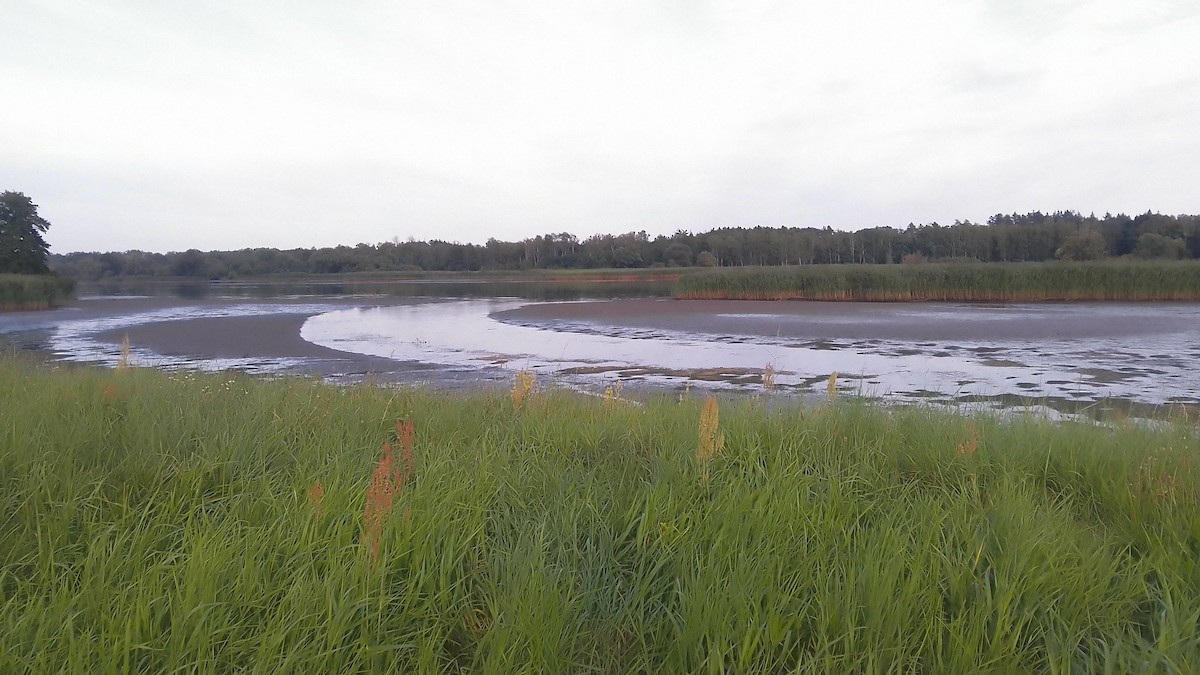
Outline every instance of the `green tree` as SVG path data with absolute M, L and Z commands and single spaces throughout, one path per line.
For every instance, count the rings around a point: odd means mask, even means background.
M 687 267 L 692 265 L 692 252 L 690 247 L 686 244 L 677 242 L 668 245 L 663 253 L 664 262 L 669 266 L 675 267 L 678 266 Z
M 6 191 L 0 194 L 0 273 L 37 274 L 45 274 L 49 272 L 47 261 L 49 253 L 49 247 L 42 235 L 48 230 L 50 223 L 37 215 L 37 206 L 21 192 Z
M 1083 261 L 1090 260 L 1097 260 L 1105 257 L 1106 251 L 1104 238 L 1099 232 L 1088 231 L 1072 235 L 1065 240 L 1062 246 L 1056 250 L 1055 257 L 1061 260 Z
M 1140 235 L 1133 253 L 1134 256 L 1142 258 L 1153 258 L 1178 259 L 1185 256 L 1188 252 L 1186 244 L 1183 240 L 1148 232 Z

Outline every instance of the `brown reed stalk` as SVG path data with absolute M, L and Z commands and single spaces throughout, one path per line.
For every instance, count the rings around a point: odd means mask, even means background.
M 130 359 L 131 345 L 128 333 L 125 333 L 121 344 L 121 349 L 117 364 L 117 370 L 121 371 L 126 370 L 130 367 Z
M 322 504 L 325 494 L 325 488 L 321 482 L 317 481 L 311 485 L 307 492 L 307 498 L 312 508 L 314 513 L 318 518 L 322 516 L 324 512 L 324 508 Z
M 364 530 L 361 543 L 369 549 L 371 561 L 377 561 L 379 557 L 380 541 L 384 519 L 393 506 L 395 494 L 394 473 L 394 457 L 391 442 L 383 444 L 383 453 L 372 475 L 371 480 L 366 492 L 366 501 L 364 509 Z
M 764 369 L 762 377 L 762 385 L 764 390 L 769 393 L 775 388 L 776 380 L 776 372 L 773 363 L 768 362 Z
M 715 396 L 708 396 L 703 404 L 699 421 L 699 442 L 696 452 L 696 460 L 701 470 L 701 479 L 704 484 L 708 483 L 710 461 L 724 449 L 724 436 L 719 427 L 719 409 L 717 400 Z
M 392 442 L 385 442 L 382 455 L 372 475 L 371 481 L 367 489 L 364 511 L 364 530 L 361 543 L 369 550 L 372 563 L 378 561 L 383 524 L 408 479 L 414 472 L 412 448 L 414 432 L 413 422 L 407 419 L 396 423 L 397 439 L 402 448 L 401 458 L 403 465 L 396 464 Z
M 827 384 L 827 398 L 831 400 L 836 399 L 838 392 L 837 384 L 838 376 L 838 372 L 835 371 L 830 374 Z
M 407 479 L 413 475 L 415 471 L 414 467 L 413 452 L 414 425 L 412 420 L 406 419 L 396 423 L 397 436 L 402 448 L 402 459 L 404 463 L 404 467 L 396 467 L 399 472 L 396 476 L 396 482 L 398 489 L 402 489 Z
M 532 370 L 524 369 L 517 372 L 514 377 L 514 384 L 512 390 L 512 399 L 514 409 L 521 407 L 525 401 L 532 397 L 536 381 L 536 373 Z
M 967 439 L 961 443 L 957 444 L 956 451 L 959 456 L 971 457 L 976 453 L 978 445 L 978 434 L 973 424 L 968 421 L 967 426 Z

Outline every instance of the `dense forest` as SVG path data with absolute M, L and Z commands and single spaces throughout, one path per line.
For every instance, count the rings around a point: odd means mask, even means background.
M 385 271 L 461 271 L 712 266 L 763 266 L 852 263 L 881 264 L 901 262 L 944 261 L 1010 262 L 1055 260 L 1093 260 L 1126 256 L 1160 259 L 1200 258 L 1200 215 L 1084 215 L 1071 211 L 991 216 L 986 224 L 959 221 L 945 227 L 937 223 L 845 231 L 811 228 L 722 228 L 696 235 L 682 230 L 670 236 L 649 237 L 644 231 L 615 235 L 596 235 L 582 240 L 570 233 L 548 234 L 513 243 L 489 239 L 485 245 L 413 240 L 328 248 L 281 250 L 267 248 L 205 252 L 194 250 L 161 254 L 138 251 L 52 255 L 50 262 L 53 271 L 79 279 L 90 280 L 119 276 L 225 278 L 278 274 L 310 274 Z

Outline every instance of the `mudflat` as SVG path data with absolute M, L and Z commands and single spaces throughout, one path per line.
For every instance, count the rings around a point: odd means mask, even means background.
M 1073 303 L 1039 303 L 968 305 L 952 303 L 910 303 L 637 299 L 612 302 L 587 302 L 534 304 L 493 314 L 496 319 L 553 328 L 569 328 L 571 324 L 610 329 L 643 329 L 712 334 L 730 334 L 805 339 L 894 340 L 915 342 L 943 340 L 1011 340 L 1128 338 L 1194 330 L 1194 317 L 1186 313 L 1164 316 L 1160 309 L 1173 307 L 1168 303 L 1106 303 L 1100 312 L 1092 305 Z M 1146 321 L 1144 309 L 1156 308 L 1154 321 Z
M 310 314 L 277 313 L 246 316 L 192 318 L 149 323 L 101 332 L 95 337 L 102 342 L 119 343 L 128 335 L 131 345 L 147 348 L 157 353 L 167 355 L 186 355 L 207 358 L 236 358 L 253 357 L 276 358 L 343 358 L 353 355 L 310 343 L 300 338 L 300 328 Z
M 313 344 L 300 337 L 301 326 L 310 316 L 335 309 L 355 306 L 425 302 L 420 299 L 388 298 L 304 297 L 293 299 L 238 299 L 222 298 L 187 300 L 159 297 L 99 297 L 76 300 L 61 309 L 0 315 L 0 333 L 16 334 L 52 330 L 61 325 L 76 322 L 97 322 L 128 317 L 139 319 L 134 323 L 91 333 L 94 341 L 116 345 L 128 337 L 131 346 L 166 356 L 184 357 L 190 360 L 222 359 L 298 359 L 294 371 L 326 376 L 353 373 L 383 374 L 426 370 L 422 365 L 345 352 Z M 173 312 L 185 307 L 190 313 L 182 317 Z M 227 315 L 231 309 L 245 314 Z

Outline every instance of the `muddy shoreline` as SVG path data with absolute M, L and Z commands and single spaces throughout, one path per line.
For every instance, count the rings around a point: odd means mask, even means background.
M 144 350 L 180 363 L 226 360 L 245 362 L 289 362 L 288 372 L 339 379 L 413 380 L 429 376 L 432 366 L 340 351 L 313 344 L 300 337 L 300 328 L 310 316 L 340 308 L 423 303 L 429 300 L 402 298 L 353 298 L 329 296 L 286 299 L 256 299 L 222 298 L 187 300 L 158 297 L 100 297 L 79 299 L 59 309 L 0 316 L 0 341 L 50 360 L 64 358 L 50 347 L 48 336 L 60 326 L 83 322 L 99 322 L 127 317 L 139 322 L 89 333 L 90 339 L 116 352 L 127 337 L 133 352 Z M 195 313 L 251 309 L 260 313 L 229 316 L 197 316 L 155 319 L 154 314 L 187 307 Z

